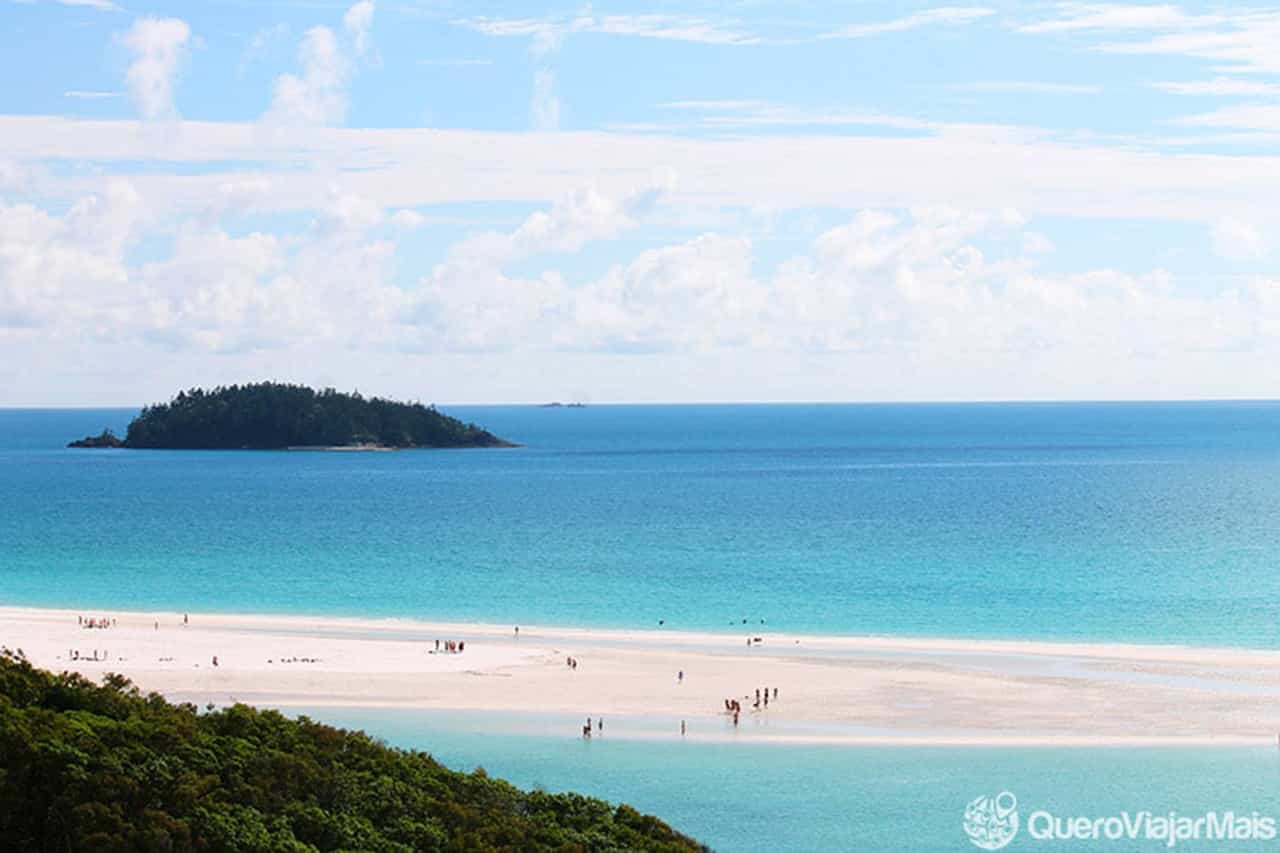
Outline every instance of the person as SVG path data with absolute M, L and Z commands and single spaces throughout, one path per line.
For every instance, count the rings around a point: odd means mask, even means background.
M 458 651 L 460 652 L 464 651 L 465 647 L 465 641 L 459 641 L 458 646 Z
M 439 653 L 440 647 L 440 640 L 437 638 L 435 641 L 435 651 Z
M 765 708 L 768 709 L 769 699 L 769 693 L 768 688 L 765 688 L 763 696 L 763 703 Z
M 158 631 L 158 620 L 156 620 L 154 624 L 154 630 Z
M 678 671 L 678 683 L 682 684 L 684 675 L 683 670 Z
M 739 724 L 739 711 L 735 710 L 733 717 L 733 723 L 736 728 Z
M 681 724 L 681 733 L 682 737 L 686 735 L 686 721 L 682 719 Z
M 517 624 L 514 628 L 514 633 L 517 640 L 519 636 L 519 627 Z
M 218 667 L 219 665 L 218 659 L 216 655 L 212 656 L 212 666 L 214 667 Z
M 597 718 L 597 731 L 602 734 L 603 731 L 603 718 Z
M 187 626 L 189 623 L 189 614 L 184 613 L 184 617 L 183 622 L 184 626 Z
M 776 701 L 778 697 L 778 688 L 775 686 L 773 689 L 773 699 Z

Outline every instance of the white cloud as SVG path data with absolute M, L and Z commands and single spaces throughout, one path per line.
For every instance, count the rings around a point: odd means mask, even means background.
M 986 7 L 941 7 L 917 12 L 901 18 L 872 23 L 851 25 L 825 34 L 820 38 L 831 39 L 858 39 L 934 26 L 959 26 L 972 23 L 994 15 L 996 10 Z
M 1192 14 L 1175 5 L 1142 5 L 1065 3 L 1057 5 L 1047 18 L 1017 27 L 1021 32 L 1045 34 L 1076 34 L 1112 39 L 1090 45 L 1095 50 L 1119 54 L 1185 56 L 1215 62 L 1219 71 L 1261 73 L 1280 73 L 1280 10 L 1273 8 L 1223 6 L 1208 14 Z
M 1214 224 L 1211 231 L 1212 241 L 1215 252 L 1225 259 L 1238 262 L 1255 261 L 1265 259 L 1271 252 L 1272 246 L 1255 225 L 1237 220 L 1224 219 Z
M 121 7 L 110 0 L 51 0 L 56 4 L 65 6 L 93 8 L 102 11 L 122 11 Z M 33 0 L 15 0 L 15 2 L 33 2 Z
M 1040 81 L 1011 81 L 983 81 L 953 84 L 951 88 L 959 90 L 983 93 L 1064 95 L 1082 95 L 1097 94 L 1103 90 L 1100 86 L 1088 84 L 1059 83 Z
M 1194 81 L 1160 82 L 1152 84 L 1153 87 L 1172 94 L 1194 96 L 1273 96 L 1280 95 L 1280 84 L 1261 81 L 1226 77 L 1218 77 L 1210 80 Z
M 285 73 L 275 80 L 272 102 L 266 118 L 270 121 L 285 124 L 339 124 L 345 116 L 347 105 L 346 85 L 349 73 L 349 63 L 342 51 L 332 30 L 321 25 L 306 31 L 299 47 L 298 58 L 302 69 L 300 74 Z
M 1105 270 L 1067 277 L 1038 277 L 1026 249 L 1042 250 L 1015 214 L 927 209 L 904 215 L 871 210 L 817 236 L 808 252 L 783 262 L 770 277 L 757 276 L 752 242 L 744 237 L 709 233 L 678 244 L 648 249 L 590 282 L 571 283 L 553 269 L 523 280 L 509 278 L 480 241 L 465 245 L 421 283 L 400 333 L 411 340 L 414 325 L 440 351 L 543 353 L 680 353 L 690 365 L 708 353 L 731 351 L 787 364 L 806 353 L 854 353 L 920 361 L 935 378 L 946 375 L 948 359 L 998 370 L 1003 361 L 1048 358 L 1060 369 L 1074 360 L 1108 363 L 1113 372 L 1155 357 L 1168 365 L 1195 353 L 1277 349 L 1265 332 L 1280 321 L 1280 301 L 1269 281 L 1192 297 L 1178 292 L 1164 272 L 1132 276 Z M 976 247 L 976 240 L 1005 239 L 1012 248 L 994 259 Z M 503 236 L 510 246 L 523 227 Z
M 395 212 L 389 217 L 389 221 L 398 228 L 409 229 L 415 229 L 421 227 L 427 223 L 427 217 L 416 211 L 411 209 L 400 209 Z
M 167 119 L 177 116 L 173 95 L 175 83 L 191 34 L 189 26 L 179 18 L 139 18 L 121 39 L 134 57 L 126 73 L 126 81 L 131 95 L 141 115 L 147 119 Z
M 112 99 L 121 97 L 123 93 L 111 91 L 66 90 L 62 95 L 67 98 L 81 100 L 93 100 Z
M 535 72 L 533 93 L 530 107 L 534 129 L 541 132 L 558 131 L 560 124 L 560 102 L 555 93 L 555 74 L 548 69 L 540 69 Z
M 734 25 L 693 16 L 660 14 L 615 15 L 595 16 L 589 5 L 573 18 L 528 18 L 510 19 L 481 17 L 455 20 L 455 24 L 495 37 L 527 37 L 533 39 L 532 48 L 535 55 L 541 56 L 554 52 L 568 35 L 579 33 L 597 34 L 725 45 L 749 45 L 764 42 L 763 38 Z
M 343 19 L 344 28 L 353 39 L 356 55 L 363 56 L 367 51 L 369 44 L 369 32 L 372 25 L 375 8 L 373 0 L 360 0 L 347 10 Z
M 1093 386 L 1096 398 L 1227 386 L 1191 384 L 1236 375 L 1237 353 L 1256 365 L 1280 363 L 1280 282 L 1264 278 L 1185 293 L 1166 272 L 1135 276 L 1102 269 L 1070 277 L 1037 274 L 1033 257 L 1044 245 L 1016 211 L 921 208 L 913 211 L 868 209 L 814 236 L 808 247 L 765 273 L 749 235 L 712 232 L 639 251 L 601 274 L 574 281 L 556 268 L 552 254 L 615 238 L 648 220 L 672 184 L 661 179 L 627 194 L 584 187 L 507 231 L 485 232 L 458 243 L 429 275 L 410 287 L 394 284 L 395 242 L 378 236 L 386 224 L 412 226 L 422 221 L 343 188 L 331 188 L 306 229 L 293 235 L 233 234 L 219 223 L 198 219 L 177 222 L 170 255 L 139 265 L 128 262 L 127 247 L 147 231 L 142 196 L 128 183 L 116 182 L 57 216 L 30 205 L 0 205 L 0 354 L 37 348 L 49 358 L 27 359 L 41 375 L 66 369 L 71 353 L 130 377 L 127 395 L 169 369 L 208 376 L 293 364 L 307 377 L 319 370 L 353 383 L 393 351 L 402 369 L 423 352 L 450 377 L 435 392 L 459 395 L 502 362 L 528 380 L 516 399 L 546 396 L 559 368 L 632 378 L 628 386 L 583 384 L 603 399 L 741 398 L 744 392 L 796 398 L 975 396 L 1064 396 Z M 227 185 L 227 197 L 270 196 L 272 187 Z M 513 277 L 506 267 L 536 265 L 548 264 L 543 272 Z M 1265 387 L 1276 371 L 1240 372 Z M 892 367 L 893 385 L 866 379 Z M 502 382 L 479 393 L 504 394 Z
M 105 325 L 122 320 L 141 307 L 124 288 L 130 278 L 123 253 L 135 235 L 142 214 L 141 199 L 132 185 L 123 181 L 110 181 L 100 193 L 78 199 L 63 216 L 55 215 L 29 204 L 0 204 L 0 328 L 39 328 L 54 324 L 70 325 L 80 335 L 89 337 L 109 333 Z
M 1055 4 L 1051 15 L 1038 22 L 1023 24 L 1017 27 L 1020 31 L 1030 33 L 1049 33 L 1087 31 L 1154 30 L 1185 29 L 1221 23 L 1222 19 L 1219 15 L 1204 16 L 1188 15 L 1177 6 L 1168 4 L 1142 5 L 1068 2 Z
M 341 124 L 345 118 L 348 106 L 348 87 L 353 70 L 347 47 L 358 57 L 367 53 L 374 11 L 373 0 L 360 0 L 346 10 L 343 19 L 344 31 L 352 42 L 345 48 L 331 27 L 315 26 L 305 32 L 298 48 L 298 61 L 301 67 L 300 74 L 285 73 L 275 79 L 272 102 L 265 117 L 268 122 L 279 125 L 322 125 Z
M 1151 218 L 1206 223 L 1225 218 L 1265 221 L 1280 218 L 1280 158 L 1266 154 L 1224 156 L 1154 150 L 1093 140 L 1056 141 L 1052 136 L 1017 129 L 935 125 L 909 137 L 819 134 L 693 138 L 662 135 L 563 131 L 551 134 L 412 128 L 310 128 L 306 134 L 265 134 L 257 123 L 179 122 L 162 138 L 147 137 L 139 122 L 75 120 L 48 116 L 0 116 L 6 158 L 20 164 L 65 160 L 92 162 L 101 173 L 136 172 L 131 163 L 148 162 L 156 167 L 131 178 L 160 210 L 201 207 L 223 182 L 248 177 L 269 179 L 274 186 L 265 208 L 283 211 L 315 208 L 335 170 L 342 172 L 344 185 L 391 208 L 478 201 L 546 202 L 593 181 L 606 193 L 624 192 L 661 168 L 671 168 L 682 178 L 673 199 L 682 207 L 711 212 L 762 205 L 781 210 L 818 207 L 1009 206 L 1039 216 Z M 75 174 L 43 176 L 41 190 L 58 199 L 92 190 L 98 179 Z M 175 174 L 174 163 L 232 163 L 244 161 L 264 163 L 251 175 L 236 168 L 204 174 Z
M 1181 117 L 1171 123 L 1187 126 L 1243 129 L 1253 131 L 1280 132 L 1280 106 L 1265 104 L 1242 104 L 1223 108 L 1209 112 Z

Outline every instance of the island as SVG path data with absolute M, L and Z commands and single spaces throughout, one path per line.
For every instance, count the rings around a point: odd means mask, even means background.
M 284 853 L 363 850 L 390 853 L 445 850 L 594 851 L 653 851 L 657 853 L 696 853 L 707 849 L 660 820 L 631 808 L 576 794 L 521 790 L 478 769 L 469 774 L 450 770 L 424 752 L 394 749 L 365 734 L 241 705 L 203 712 L 192 704 L 173 704 L 157 694 L 144 695 L 125 677 L 109 673 L 100 686 L 75 673 L 56 674 L 34 667 L 19 650 L 0 649 L 0 837 L 9 851 L 277 851 Z
M 220 386 L 207 391 L 198 388 L 181 392 L 169 402 L 148 406 L 130 423 L 123 441 L 107 429 L 102 434 L 70 442 L 69 447 L 88 448 L 169 449 L 307 449 L 370 450 L 422 448 L 517 447 L 480 427 L 443 414 L 432 406 L 338 392 L 330 387 L 319 391 L 302 385 L 265 382 L 255 384 Z
M 124 441 L 117 436 L 110 428 L 106 428 L 98 436 L 89 436 L 69 443 L 67 447 L 78 448 L 119 448 L 124 446 Z

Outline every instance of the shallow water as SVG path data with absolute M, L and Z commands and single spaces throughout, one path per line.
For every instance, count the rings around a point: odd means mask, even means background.
M 492 733 L 477 732 L 474 715 L 316 708 L 309 715 L 340 726 L 364 728 L 396 746 L 427 750 L 449 767 L 469 771 L 479 766 L 522 787 L 578 791 L 633 804 L 721 851 L 972 851 L 961 826 L 965 805 L 975 798 L 1011 790 L 1018 799 L 1024 829 L 1008 849 L 1123 850 L 1167 850 L 1162 841 L 1036 841 L 1028 837 L 1025 821 L 1032 811 L 1044 810 L 1058 816 L 1106 817 L 1126 810 L 1199 816 L 1211 810 L 1280 817 L 1280 752 L 1275 749 L 957 748 L 810 746 L 610 739 L 607 720 L 605 736 L 584 740 L 513 732 L 507 722 L 493 721 Z M 1278 843 L 1200 840 L 1179 841 L 1175 849 L 1191 851 L 1274 850 Z

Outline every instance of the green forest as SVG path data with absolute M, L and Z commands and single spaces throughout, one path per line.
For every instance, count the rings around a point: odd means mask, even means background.
M 338 392 L 332 389 L 316 390 L 305 386 L 267 382 L 243 385 L 220 386 L 208 391 L 197 388 L 179 393 L 171 402 L 148 406 L 129 425 L 123 441 L 106 431 L 101 435 L 70 442 L 73 447 L 123 447 L 139 449 L 281 449 L 291 447 L 353 447 L 365 445 L 394 448 L 504 447 L 512 444 L 477 426 L 443 414 L 431 406 Z
M 573 793 L 525 792 L 478 769 L 470 774 L 448 770 L 426 753 L 389 748 L 365 734 L 241 705 L 202 714 L 191 704 L 171 704 L 156 694 L 144 695 L 125 678 L 111 675 L 99 686 L 76 674 L 55 674 L 33 667 L 21 654 L 0 649 L 0 836 L 6 851 L 201 851 L 302 853 L 308 851 L 688 851 L 705 849 L 652 816 Z

